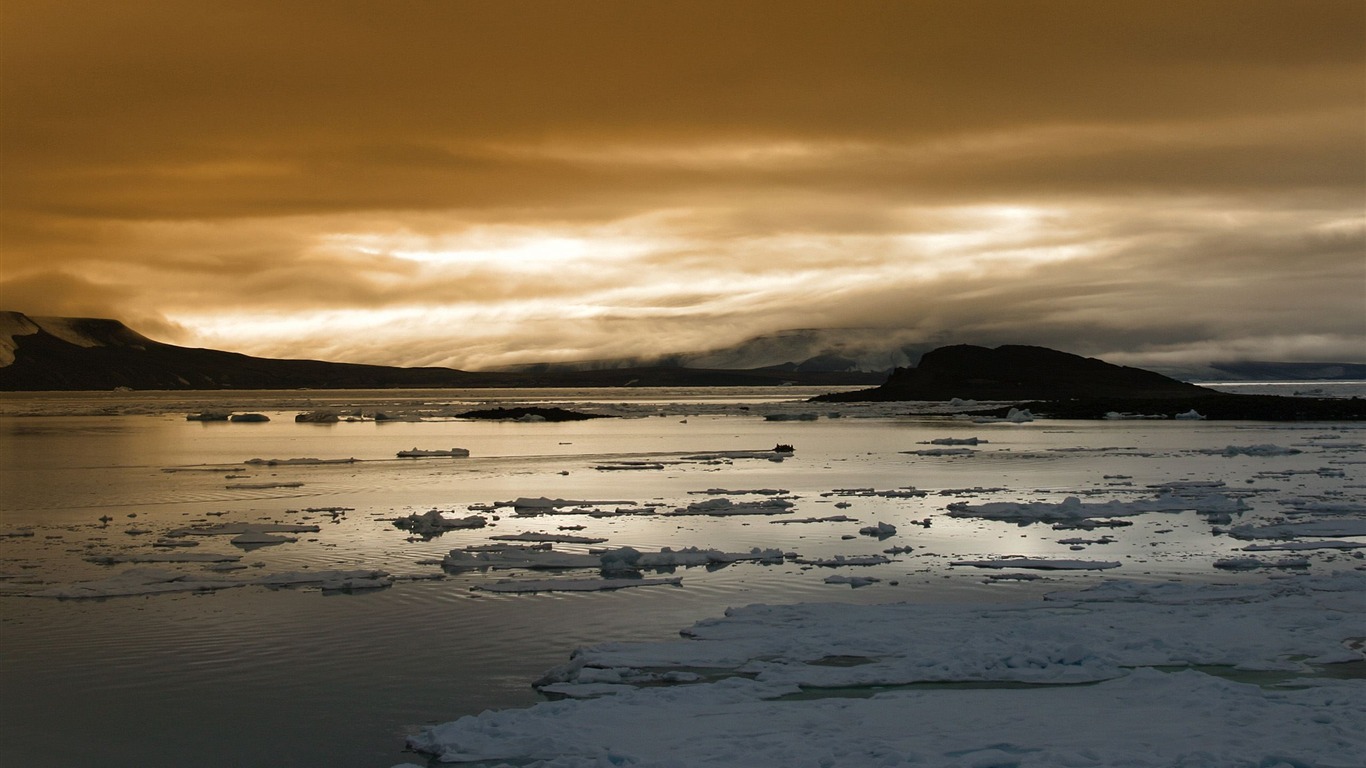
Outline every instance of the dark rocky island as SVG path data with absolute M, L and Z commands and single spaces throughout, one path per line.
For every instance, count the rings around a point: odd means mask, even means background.
M 1008 345 L 993 349 L 969 345 L 954 345 L 927 352 L 915 368 L 897 368 L 883 385 L 873 389 L 823 395 L 814 400 L 827 402 L 946 401 L 951 399 L 1001 401 L 1028 408 L 1033 414 L 1057 418 L 1100 419 L 1111 413 L 1173 416 L 1193 410 L 1208 419 L 1287 420 L 1366 420 L 1366 401 L 1359 399 L 1311 398 L 1229 394 L 1183 382 L 1152 372 L 1036 346 Z M 1004 409 L 980 411 L 985 415 L 1004 415 Z

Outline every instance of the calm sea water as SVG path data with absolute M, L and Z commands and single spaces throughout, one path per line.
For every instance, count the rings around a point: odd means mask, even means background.
M 1144 498 L 1158 482 L 1219 480 L 1248 497 L 1247 521 L 1274 518 L 1295 498 L 1363 498 L 1366 432 L 1356 425 L 1149 421 L 998 424 L 899 415 L 900 405 L 811 406 L 804 389 L 738 390 L 22 394 L 0 397 L 0 534 L 0 566 L 1 763 L 6 765 L 383 766 L 421 759 L 401 751 L 405 734 L 424 724 L 538 700 L 529 683 L 582 643 L 664 637 L 732 605 L 789 601 L 1018 600 L 1107 578 L 1232 580 L 1268 577 L 1215 571 L 1211 564 L 1242 547 L 1195 513 L 1143 515 L 1130 527 L 1089 533 L 944 517 L 950 501 L 1056 501 L 1078 492 L 1099 499 Z M 444 573 L 432 560 L 498 533 L 557 530 L 560 526 L 640 549 L 778 547 L 807 557 L 870 554 L 901 544 L 915 549 L 884 566 L 833 569 L 787 564 L 678 569 L 683 585 L 583 594 L 492 595 L 470 587 L 527 573 Z M 244 551 L 215 536 L 196 550 L 242 554 L 248 575 L 300 570 L 379 568 L 402 578 L 389 589 L 357 593 L 251 587 L 212 592 L 62 601 L 25 596 L 43 588 L 107 577 L 134 565 L 98 565 L 91 556 L 154 552 L 153 541 L 181 526 L 232 521 L 314 523 L 322 528 L 291 543 Z M 519 518 L 503 507 L 491 527 L 420 541 L 390 524 L 392 518 L 437 508 L 457 513 L 521 496 L 628 502 L 667 509 L 722 495 L 714 490 L 783 489 L 796 504 L 782 517 L 554 516 Z M 1112 572 L 1056 572 L 1037 582 L 988 584 L 981 570 L 950 565 L 952 559 L 1012 555 L 1121 561 Z M 451 412 L 486 402 L 556 404 L 623 417 L 564 423 L 469 422 L 446 419 Z M 295 413 L 322 407 L 427 419 L 296 424 Z M 698 453 L 767 449 L 780 442 L 796 447 L 788 461 L 685 459 Z M 188 422 L 183 414 L 208 408 L 267 413 L 267 424 Z M 914 455 L 944 436 L 987 440 L 967 456 Z M 837 489 L 912 487 L 928 492 L 920 499 L 828 495 Z M 468 448 L 469 459 L 398 460 L 396 451 L 411 448 Z M 254 458 L 357 458 L 355 463 L 268 467 L 244 463 Z M 1294 447 L 1301 453 L 1283 456 L 1222 456 L 1219 449 L 1260 444 Z M 1362 563 L 1347 555 L 1316 551 L 1311 568 L 1317 574 Z M 858 590 L 823 583 L 830 574 L 878 576 L 884 581 Z M 898 535 L 881 542 L 856 532 L 879 521 L 898 525 Z M 773 524 L 773 519 L 835 516 L 857 517 L 858 523 Z M 1059 540 L 1109 533 L 1117 541 L 1076 550 Z M 633 461 L 659 462 L 660 470 L 600 469 Z M 339 517 L 305 510 L 348 507 Z M 776 413 L 810 420 L 765 421 Z M 199 564 L 160 566 L 196 573 Z M 292 487 L 230 488 L 288 482 Z

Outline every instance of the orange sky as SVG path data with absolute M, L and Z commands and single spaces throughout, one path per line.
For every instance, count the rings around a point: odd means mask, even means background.
M 1035 343 L 1136 365 L 1237 358 L 1366 361 L 1366 5 L 1358 0 L 1257 1 L 645 2 L 184 2 L 4 0 L 0 27 L 0 310 L 117 317 L 157 339 L 277 356 L 468 368 L 704 350 L 791 328 L 843 328 L 831 336 L 872 344 Z

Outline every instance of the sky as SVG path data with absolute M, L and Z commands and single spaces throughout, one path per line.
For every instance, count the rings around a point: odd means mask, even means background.
M 633 358 L 714 349 L 798 328 L 855 345 L 1038 344 L 1136 366 L 1243 359 L 1366 362 L 1366 5 L 1357 0 L 1045 0 L 838 2 L 712 0 L 190 2 L 7 0 L 0 7 L 0 307 L 32 314 L 113 317 L 158 340 L 269 356 L 482 369 L 525 363 Z

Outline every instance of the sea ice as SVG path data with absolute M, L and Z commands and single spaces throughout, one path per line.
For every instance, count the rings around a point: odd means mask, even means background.
M 1204 449 L 1198 452 L 1209 454 L 1231 457 L 1238 456 L 1269 457 L 1294 455 L 1303 452 L 1298 449 L 1285 447 L 1273 444 L 1257 444 L 1255 445 L 1241 446 L 1229 445 L 1222 449 Z
M 671 642 L 602 643 L 577 650 L 568 663 L 546 674 L 537 686 L 591 697 L 598 685 L 602 696 L 478 714 L 426 729 L 408 739 L 410 747 L 443 761 L 540 762 L 562 768 L 599 766 L 930 765 L 958 768 L 1134 765 L 1357 766 L 1366 750 L 1366 688 L 1360 681 L 1302 677 L 1295 688 L 1258 687 L 1197 671 L 1158 671 L 1175 666 L 1312 674 L 1313 666 L 1363 660 L 1362 650 L 1343 643 L 1366 635 L 1366 573 L 1330 579 L 1305 578 L 1238 587 L 1116 582 L 1034 604 L 750 605 L 698 623 Z M 1018 687 L 900 688 L 922 682 L 1013 683 Z M 694 675 L 665 685 L 670 671 Z M 1059 723 L 1086 723 L 1086 728 L 1058 728 Z
M 858 588 L 882 581 L 878 577 L 831 575 L 824 578 L 823 582 L 829 584 L 847 584 L 854 588 Z
M 606 537 L 589 537 L 564 534 L 555 534 L 540 532 L 523 532 L 516 534 L 502 534 L 490 536 L 490 540 L 505 541 L 546 542 L 555 543 L 586 544 L 595 544 L 607 541 Z
M 1215 568 L 1226 570 L 1253 570 L 1267 568 L 1291 569 L 1306 568 L 1311 564 L 1307 558 L 1285 558 L 1275 561 L 1268 561 L 1253 557 L 1239 557 L 1237 558 L 1225 558 L 1217 560 L 1213 564 Z
M 573 580 L 561 579 L 539 580 L 506 580 L 490 583 L 480 584 L 470 589 L 481 591 L 505 593 L 556 592 L 582 592 L 609 591 L 627 588 L 654 586 L 681 586 L 682 577 L 648 579 L 640 578 L 593 579 Z
M 855 566 L 868 566 L 885 564 L 892 562 L 889 558 L 879 555 L 862 555 L 852 556 L 836 555 L 830 558 L 796 558 L 795 562 L 799 564 L 826 567 Z
M 662 513 L 666 515 L 679 516 L 695 515 L 716 516 L 745 515 L 773 515 L 786 513 L 794 504 L 789 500 L 778 498 L 770 498 L 754 501 L 736 502 L 727 498 L 715 498 L 697 502 Z
M 969 517 L 1016 522 L 1022 525 L 1037 522 L 1068 521 L 1073 522 L 1086 519 L 1130 516 L 1153 512 L 1174 512 L 1189 510 L 1205 513 L 1220 513 L 1241 512 L 1247 507 L 1243 499 L 1201 489 L 1187 489 L 1183 492 L 1168 488 L 1156 497 L 1148 499 L 1086 503 L 1076 496 L 1068 496 L 1060 503 L 1037 502 L 993 502 L 978 504 L 955 502 L 948 505 L 949 515 L 955 517 Z
M 163 570 L 154 568 L 132 568 L 102 579 L 74 583 L 31 592 L 26 596 L 66 599 L 80 599 L 148 595 L 184 591 L 201 592 L 255 585 L 274 587 L 308 585 L 317 585 L 330 590 L 348 590 L 382 588 L 392 584 L 392 578 L 384 571 L 372 570 L 288 572 L 268 575 L 250 579 L 236 579 L 210 574 Z
M 232 544 L 244 547 L 257 547 L 296 542 L 298 537 L 282 536 L 259 531 L 247 531 L 229 540 Z
M 879 540 L 887 538 L 897 533 L 897 528 L 893 525 L 884 522 L 880 522 L 875 526 L 870 526 L 859 529 L 859 533 L 863 535 L 877 537 Z
M 395 526 L 423 536 L 434 536 L 449 530 L 466 529 L 476 529 L 485 527 L 488 522 L 486 518 L 478 515 L 472 515 L 460 518 L 451 518 L 445 517 L 441 510 L 433 509 L 425 513 L 414 513 L 406 517 L 393 520 Z
M 1038 570 L 1102 570 L 1120 567 L 1121 563 L 1116 561 L 1096 561 L 1032 558 L 1020 556 L 1007 556 L 995 559 L 968 561 L 964 560 L 950 562 L 955 566 L 969 566 L 981 568 L 1022 568 Z
M 443 567 L 454 569 L 561 569 L 600 568 L 602 561 L 599 555 L 569 553 L 547 550 L 512 549 L 497 551 L 493 550 L 477 551 L 453 549 L 442 560 Z
M 126 563 L 214 563 L 235 562 L 240 560 L 242 556 L 238 555 L 198 552 L 178 552 L 116 554 L 93 556 L 85 559 L 89 562 L 108 565 Z
M 1350 519 L 1346 520 L 1313 520 L 1300 522 L 1258 525 L 1249 524 L 1232 527 L 1225 532 L 1229 535 L 1241 539 L 1288 539 L 1303 536 L 1312 536 L 1332 538 L 1339 537 L 1366 536 L 1366 519 Z
M 284 459 L 274 458 L 270 459 L 254 458 L 242 462 L 248 465 L 271 466 L 312 465 L 335 464 L 347 464 L 356 462 L 356 458 L 323 459 L 312 457 L 300 457 Z

